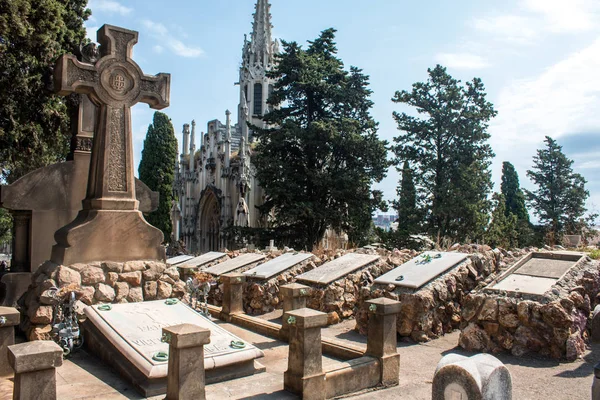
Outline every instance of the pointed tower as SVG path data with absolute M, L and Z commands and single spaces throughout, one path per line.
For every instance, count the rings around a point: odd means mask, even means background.
M 272 39 L 271 31 L 272 29 L 270 9 L 271 5 L 268 0 L 257 0 L 254 14 L 253 29 L 249 42 L 245 36 L 240 73 L 240 103 L 238 111 L 238 126 L 243 128 L 248 121 L 257 126 L 265 126 L 261 118 L 268 110 L 267 100 L 272 89 L 274 80 L 266 77 L 266 73 L 275 66 L 275 56 L 279 51 L 279 45 L 277 41 Z M 251 132 L 246 142 L 253 141 Z

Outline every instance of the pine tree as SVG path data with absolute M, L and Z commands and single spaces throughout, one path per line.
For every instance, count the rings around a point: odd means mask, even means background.
M 518 224 L 516 215 L 510 212 L 506 213 L 506 200 L 503 194 L 494 193 L 493 198 L 495 205 L 492 215 L 490 224 L 486 233 L 486 240 L 489 245 L 495 247 L 510 248 L 518 246 L 518 234 L 517 230 Z
M 574 173 L 572 167 L 573 161 L 566 157 L 562 150 L 555 140 L 547 136 L 545 137 L 546 148 L 539 149 L 533 159 L 534 163 L 533 169 L 526 172 L 528 176 L 538 188 L 532 192 L 526 190 L 526 194 L 531 205 L 542 224 L 546 226 L 548 241 L 552 244 L 558 243 L 564 233 L 571 234 L 582 233 L 577 231 L 581 226 L 581 219 L 586 211 L 585 202 L 590 193 L 585 189 L 586 180 L 580 174 Z
M 392 101 L 415 107 L 418 114 L 426 117 L 417 117 L 412 114 L 394 112 L 394 117 L 402 134 L 395 138 L 394 148 L 396 168 L 406 161 L 410 162 L 414 172 L 414 179 L 417 190 L 417 200 L 426 232 L 437 238 L 449 237 L 453 240 L 478 239 L 483 238 L 487 224 L 490 203 L 488 197 L 492 185 L 490 167 L 493 152 L 487 141 L 490 136 L 487 131 L 488 123 L 496 114 L 492 104 L 486 100 L 484 85 L 479 78 L 475 78 L 464 86 L 450 76 L 444 67 L 438 65 L 433 69 L 428 69 L 428 81 L 414 83 L 411 91 L 397 91 Z
M 334 29 L 327 29 L 305 49 L 295 42 L 282 42 L 283 52 L 278 57 L 278 65 L 268 74 L 277 80 L 268 103 L 275 107 L 263 118 L 271 128 L 267 129 L 252 128 L 259 139 L 253 161 L 257 169 L 257 177 L 266 194 L 266 201 L 260 209 L 264 216 L 273 211 L 276 219 L 273 224 L 276 229 L 291 231 L 297 246 L 310 249 L 319 242 L 327 228 L 345 231 L 351 242 L 360 243 L 371 226 L 371 216 L 374 210 L 383 207 L 382 193 L 371 189 L 371 185 L 382 180 L 387 171 L 386 143 L 377 137 L 377 124 L 369 113 L 372 106 L 368 78 L 359 68 L 351 67 L 348 72 L 337 55 Z
M 177 160 L 177 142 L 171 120 L 165 113 L 155 112 L 153 122 L 149 126 L 143 149 L 138 171 L 140 179 L 151 189 L 159 192 L 159 206 L 155 212 L 145 215 L 147 221 L 162 231 L 166 242 L 170 241 L 172 230 L 170 215 L 173 197 L 173 188 L 175 169 L 175 164 Z
M 76 96 L 65 98 L 53 94 L 52 74 L 55 60 L 64 53 L 78 53 L 81 44 L 86 41 L 84 23 L 91 13 L 86 7 L 87 0 L 0 0 L 0 181 L 12 182 L 30 171 L 66 159 L 71 135 L 69 114 L 77 107 Z

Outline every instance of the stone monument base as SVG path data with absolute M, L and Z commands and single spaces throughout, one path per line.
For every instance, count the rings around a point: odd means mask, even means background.
M 166 257 L 165 249 L 162 245 L 163 235 L 161 231 L 146 222 L 141 212 L 137 210 L 89 210 L 83 209 L 73 222 L 58 230 L 55 234 L 57 244 L 52 247 L 52 261 L 58 264 L 67 265 L 74 263 L 86 263 L 106 259 L 107 254 L 111 260 L 123 262 L 131 260 L 159 260 L 164 261 Z
M 214 383 L 238 378 L 263 372 L 267 369 L 255 360 L 263 356 L 263 352 L 249 343 L 243 343 L 243 347 L 234 347 L 233 342 L 240 343 L 240 339 L 199 314 L 181 302 L 171 305 L 162 300 L 130 304 L 114 304 L 111 311 L 103 311 L 94 306 L 85 308 L 87 319 L 83 325 L 85 342 L 90 351 L 116 370 L 121 376 L 131 382 L 142 395 L 148 397 L 166 394 L 168 366 L 167 360 L 157 360 L 152 356 L 160 352 L 168 352 L 168 344 L 161 341 L 161 328 L 184 323 L 190 323 L 211 330 L 211 342 L 205 346 L 204 360 L 206 383 Z

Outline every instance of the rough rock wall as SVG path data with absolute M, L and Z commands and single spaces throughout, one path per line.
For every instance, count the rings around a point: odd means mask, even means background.
M 155 261 L 132 261 L 123 263 L 113 262 L 99 262 L 88 264 L 76 264 L 68 266 L 58 265 L 48 260 L 32 275 L 32 282 L 29 289 L 19 301 L 19 305 L 22 315 L 21 329 L 26 333 L 29 340 L 48 339 L 53 315 L 53 298 L 51 288 L 62 288 L 69 287 L 76 292 L 78 300 L 78 308 L 99 303 L 120 303 L 137 302 L 175 297 L 181 298 L 185 293 L 185 283 L 179 279 L 179 273 L 176 267 L 171 267 L 167 264 Z
M 508 296 L 503 293 L 474 293 L 465 297 L 462 313 L 461 334 L 458 345 L 468 350 L 497 353 L 502 352 L 509 352 L 517 356 L 532 352 L 558 359 L 575 360 L 583 354 L 587 337 L 588 318 L 594 305 L 598 303 L 598 293 L 600 289 L 600 277 L 598 263 L 587 259 L 584 263 L 575 267 L 548 292 L 543 296 L 534 296 L 523 294 L 518 297 Z
M 372 285 L 361 288 L 356 306 L 356 329 L 362 334 L 367 334 L 368 313 L 364 305 L 365 301 L 380 297 L 390 298 L 401 302 L 401 311 L 397 323 L 397 331 L 399 335 L 410 338 L 415 341 L 422 342 L 436 338 L 459 327 L 461 320 L 461 307 L 464 297 L 476 288 L 485 286 L 497 272 L 505 269 L 521 255 L 526 251 L 509 252 L 498 249 L 493 250 L 487 246 L 469 245 L 453 246 L 452 250 L 472 254 L 469 258 L 453 269 L 430 282 L 418 290 L 397 287 L 393 285 Z

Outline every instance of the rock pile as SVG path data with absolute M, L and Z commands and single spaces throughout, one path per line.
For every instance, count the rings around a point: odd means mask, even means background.
M 23 316 L 21 324 L 21 328 L 30 340 L 48 339 L 53 315 L 53 303 L 52 288 L 59 288 L 71 287 L 77 293 L 78 303 L 78 308 L 99 303 L 120 303 L 137 302 L 175 297 L 182 297 L 185 293 L 185 283 L 180 279 L 178 269 L 162 262 L 152 261 L 132 261 L 123 263 L 113 262 L 99 262 L 88 264 L 76 264 L 68 266 L 58 265 L 48 260 L 32 275 L 32 282 L 27 292 L 18 302 Z

